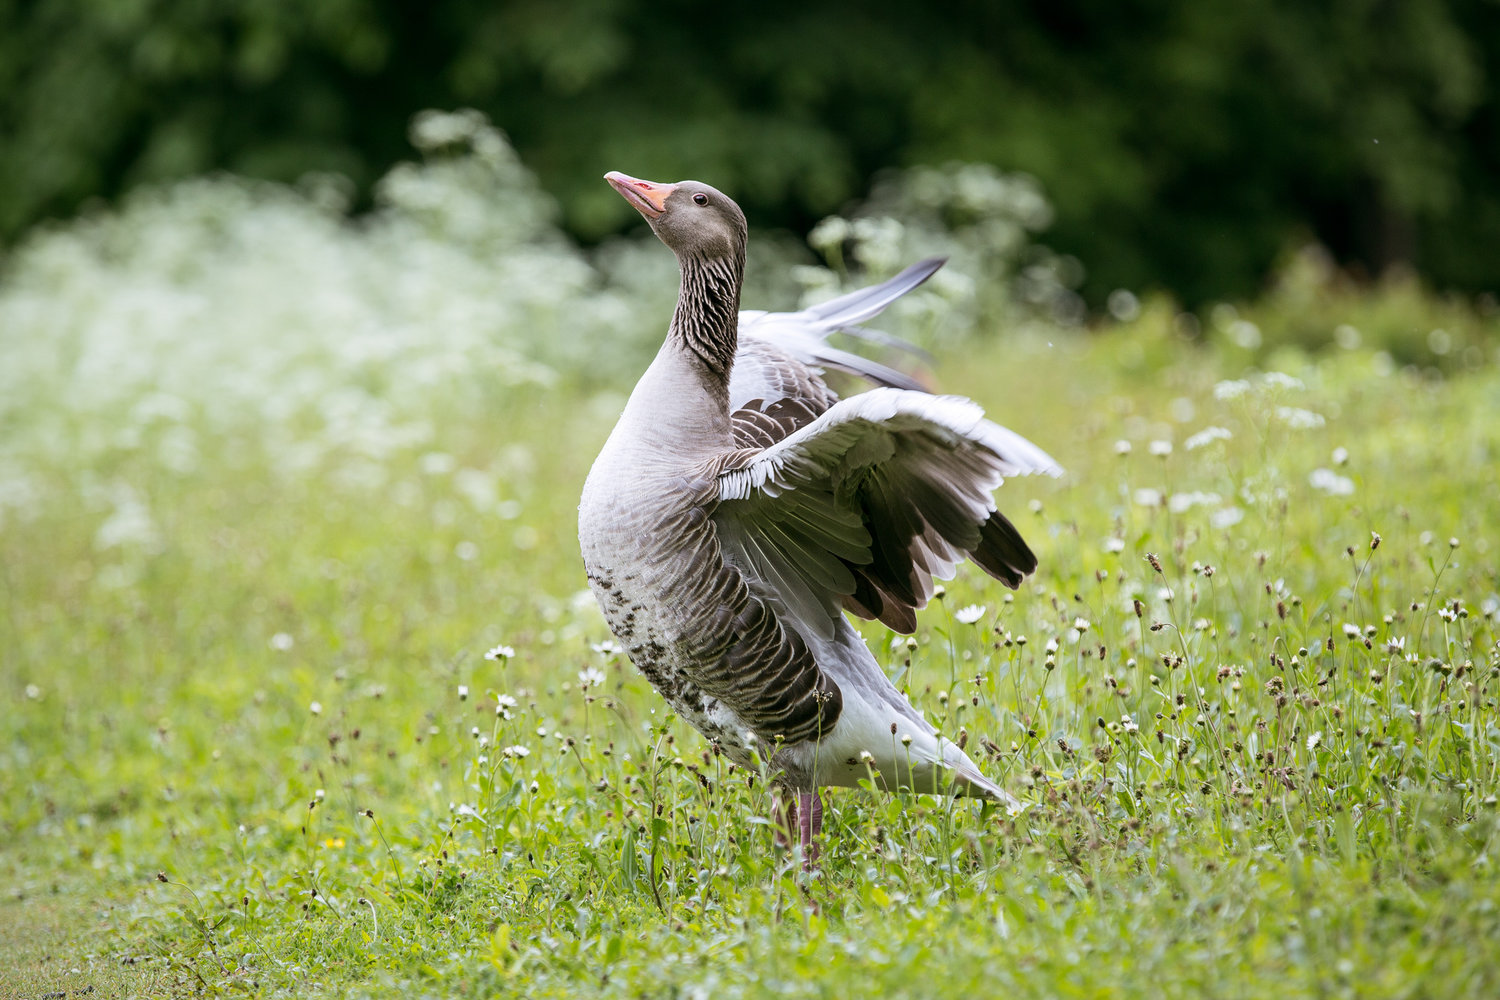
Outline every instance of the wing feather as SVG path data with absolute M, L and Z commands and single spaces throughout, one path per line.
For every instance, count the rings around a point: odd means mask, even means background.
M 752 585 L 785 608 L 804 629 L 831 636 L 840 606 L 904 632 L 915 627 L 915 613 L 933 594 L 933 578 L 948 578 L 962 559 L 972 557 L 981 568 L 1013 588 L 1036 566 L 1036 558 L 1012 524 L 995 509 L 992 494 L 1006 475 L 1061 472 L 1052 458 L 1022 437 L 988 421 L 972 401 L 883 387 L 840 402 L 767 447 L 746 449 L 729 457 L 717 475 L 720 502 L 712 515 L 720 528 L 726 558 L 742 568 Z

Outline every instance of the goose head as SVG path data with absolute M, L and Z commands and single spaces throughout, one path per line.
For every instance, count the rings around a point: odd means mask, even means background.
M 648 222 L 658 237 L 681 259 L 743 259 L 747 237 L 747 225 L 743 213 L 734 201 L 710 185 L 690 180 L 670 184 L 645 181 L 613 170 L 604 177 Z

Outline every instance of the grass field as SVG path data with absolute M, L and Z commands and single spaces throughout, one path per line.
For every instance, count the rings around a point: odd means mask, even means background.
M 1040 572 L 1014 595 L 966 570 L 924 614 L 912 639 L 867 626 L 867 638 L 913 702 L 1031 807 L 1016 818 L 964 800 L 837 790 L 828 795 L 822 870 L 810 877 L 773 846 L 766 777 L 726 768 L 614 649 L 585 589 L 573 524 L 578 489 L 635 373 L 626 366 L 588 383 L 485 367 L 482 352 L 435 376 L 396 351 L 354 369 L 337 402 L 254 410 L 254 380 L 220 389 L 221 370 L 160 367 L 178 388 L 122 409 L 94 405 L 71 376 L 4 413 L 0 699 L 0 996 L 520 996 L 1487 997 L 1499 995 L 1500 593 L 1500 366 L 1482 355 L 1441 376 L 1356 345 L 1253 355 L 1231 338 L 1190 346 L 1159 307 L 1096 336 L 1034 328 L 995 333 L 941 359 L 937 380 L 1049 449 L 1069 470 L 1061 481 L 1010 481 L 999 496 L 1040 555 Z M 46 326 L 6 331 L 7 352 Z M 285 389 L 296 364 L 258 384 Z

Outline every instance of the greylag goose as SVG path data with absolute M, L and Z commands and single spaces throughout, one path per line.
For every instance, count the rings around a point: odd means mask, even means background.
M 605 177 L 678 257 L 680 294 L 664 343 L 633 392 L 586 480 L 579 509 L 580 541 L 588 579 L 609 626 L 638 668 L 675 710 L 732 762 L 751 769 L 765 763 L 788 800 L 777 807 L 779 844 L 796 828 L 805 868 L 816 864 L 822 813 L 818 789 L 872 780 L 881 787 L 975 795 L 1019 808 L 956 744 L 940 735 L 892 684 L 843 610 L 910 633 L 938 578 L 948 578 L 965 557 L 1013 589 L 1037 566 L 1035 556 L 991 497 L 1006 475 L 1061 472 L 1054 460 L 1026 439 L 987 420 L 969 399 L 926 394 L 902 374 L 826 345 L 827 333 L 865 321 L 932 273 L 942 261 L 926 261 L 888 282 L 798 314 L 739 313 L 748 227 L 735 201 L 701 182 L 655 183 L 612 172 Z M 841 401 L 821 379 L 821 366 L 844 368 L 884 384 Z

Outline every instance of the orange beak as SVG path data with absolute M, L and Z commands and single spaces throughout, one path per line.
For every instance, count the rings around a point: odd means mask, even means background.
M 666 200 L 676 188 L 676 184 L 661 184 L 632 177 L 617 171 L 611 171 L 605 175 L 605 179 L 634 207 L 648 220 L 653 220 L 664 214 Z

